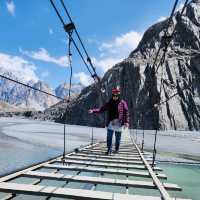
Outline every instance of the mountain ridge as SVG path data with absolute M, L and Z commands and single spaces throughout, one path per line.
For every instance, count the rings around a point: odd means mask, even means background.
M 42 111 L 46 109 L 59 102 L 60 100 L 54 97 L 43 94 L 30 88 L 26 88 L 25 86 L 17 84 L 6 79 L 1 78 L 0 81 L 0 100 L 6 103 L 5 106 L 4 111 L 6 111 L 6 107 L 8 108 L 7 104 L 9 104 L 10 108 L 14 107 L 13 111 L 14 113 L 17 109 L 19 111 L 30 110 L 34 111 L 38 110 Z M 64 99 L 67 98 L 68 94 L 69 86 L 63 83 L 59 85 L 54 89 L 56 90 L 51 89 L 49 85 L 46 83 L 40 80 L 36 81 L 30 81 L 25 84 L 27 84 L 32 87 L 38 89 L 42 90 L 51 94 L 55 95 Z M 4 71 L 2 67 L 0 70 L 2 75 L 9 78 L 19 81 L 19 80 L 15 74 L 11 72 L 5 70 Z M 80 91 L 83 85 L 79 84 L 72 84 L 72 96 L 76 96 Z M 2 105 L 2 110 L 3 108 L 3 103 Z M 7 110 L 12 111 L 12 109 Z

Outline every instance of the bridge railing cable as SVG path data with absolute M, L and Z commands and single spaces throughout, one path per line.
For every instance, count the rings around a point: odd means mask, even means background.
M 67 99 L 65 99 L 61 97 L 47 92 L 43 90 L 39 89 L 27 84 L 17 80 L 11 78 L 4 75 L 0 74 L 0 78 L 2 78 L 10 81 L 17 84 L 21 85 L 25 87 L 39 92 L 47 95 L 50 96 L 54 97 L 61 100 L 65 101 Z

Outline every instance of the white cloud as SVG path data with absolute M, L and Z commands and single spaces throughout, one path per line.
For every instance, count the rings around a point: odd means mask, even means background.
M 78 79 L 78 80 L 82 85 L 87 86 L 93 83 L 93 79 L 91 78 L 92 77 L 83 72 L 78 72 L 80 73 L 75 73 L 74 76 L 74 78 Z
M 108 53 L 115 54 L 124 54 L 121 56 L 128 56 L 128 54 L 136 48 L 139 43 L 141 39 L 143 34 L 134 31 L 130 31 L 130 32 L 123 34 L 120 36 L 115 37 L 115 39 L 113 41 L 109 42 L 105 42 L 100 46 L 99 50 L 102 51 L 108 51 Z
M 67 67 L 68 65 L 68 57 L 66 56 L 62 56 L 57 58 L 50 55 L 48 51 L 46 49 L 42 48 L 41 48 L 37 51 L 25 51 L 21 49 L 19 49 L 20 52 L 25 55 L 34 59 L 42 61 L 47 62 L 53 63 L 63 67 Z
M 1 73 L 11 73 L 17 77 L 17 79 L 26 83 L 30 81 L 36 82 L 37 80 L 38 82 L 38 78 L 35 72 L 36 70 L 36 66 L 33 64 L 22 58 L 21 57 L 8 55 L 9 54 L 0 53 L 0 69 Z
M 183 10 L 181 9 L 185 6 L 184 5 L 183 3 L 180 3 L 176 10 L 176 11 Z
M 52 28 L 49 28 L 49 34 L 52 35 L 54 33 Z
M 93 58 L 93 61 L 96 66 L 100 68 L 100 69 L 103 73 L 105 72 L 112 67 L 112 66 L 121 61 L 129 55 L 138 45 L 141 39 L 143 34 L 133 31 L 129 31 L 131 32 L 128 32 L 119 36 L 115 37 L 112 41 L 104 42 L 99 46 L 99 50 L 100 52 L 99 58 Z
M 45 78 L 49 76 L 49 71 L 45 71 L 41 73 L 41 77 L 44 78 Z
M 13 16 L 15 15 L 15 5 L 13 1 L 12 0 L 8 0 L 6 4 L 8 12 Z
M 159 22 L 163 21 L 167 19 L 167 17 L 163 16 L 162 16 L 156 21 Z
M 99 67 L 102 71 L 104 73 L 111 68 L 116 64 L 123 60 L 123 58 L 115 58 L 110 57 L 106 58 L 102 58 L 98 60 L 95 58 L 92 59 L 95 66 Z

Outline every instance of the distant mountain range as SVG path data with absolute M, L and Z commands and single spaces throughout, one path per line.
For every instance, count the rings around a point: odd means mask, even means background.
M 50 96 L 41 93 L 12 82 L 8 80 L 0 78 L 0 102 L 1 100 L 0 107 L 1 111 L 12 111 L 18 111 L 31 110 L 36 111 L 40 110 L 42 111 L 59 102 L 57 98 Z M 65 84 L 61 84 L 54 90 L 50 88 L 50 86 L 42 81 L 32 82 L 31 81 L 27 83 L 27 84 L 35 88 L 42 90 L 60 97 L 65 98 L 69 95 L 68 94 L 69 85 Z M 77 95 L 81 90 L 83 86 L 80 84 L 73 84 L 72 87 L 72 96 Z M 8 72 L 0 68 L 0 73 L 7 77 L 9 77 L 15 80 L 19 80 L 18 79 L 12 72 Z
M 15 106 L 14 106 L 2 101 L 0 101 L 0 113 L 3 112 L 17 112 L 21 111 L 21 109 Z

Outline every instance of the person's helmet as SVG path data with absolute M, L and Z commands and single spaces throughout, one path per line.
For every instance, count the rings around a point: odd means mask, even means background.
M 120 89 L 118 88 L 113 88 L 112 90 L 112 94 L 115 95 L 120 95 Z

